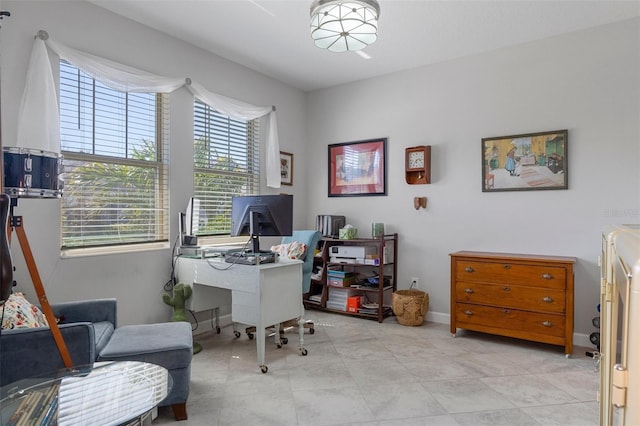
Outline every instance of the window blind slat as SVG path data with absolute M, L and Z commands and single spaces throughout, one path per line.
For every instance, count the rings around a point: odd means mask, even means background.
M 163 241 L 168 240 L 168 179 L 167 164 L 168 106 L 164 95 L 152 93 L 120 93 L 106 87 L 71 65 L 60 61 L 60 119 L 65 189 L 61 205 L 62 215 L 62 249 Z
M 250 195 L 259 193 L 259 120 L 244 121 L 232 119 L 212 109 L 197 99 L 194 104 L 194 197 L 200 198 L 200 222 L 197 236 L 228 235 L 231 230 L 231 200 L 233 195 Z

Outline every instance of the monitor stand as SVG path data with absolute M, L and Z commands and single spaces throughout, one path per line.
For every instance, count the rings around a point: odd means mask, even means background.
M 252 233 L 250 239 L 251 237 L 252 249 L 252 253 L 256 254 L 260 253 L 260 247 L 259 236 L 255 234 Z
M 251 252 L 244 252 L 249 255 L 251 254 L 270 253 L 270 251 L 260 251 L 260 244 L 258 232 L 259 224 L 259 213 L 254 211 L 250 211 L 250 228 Z

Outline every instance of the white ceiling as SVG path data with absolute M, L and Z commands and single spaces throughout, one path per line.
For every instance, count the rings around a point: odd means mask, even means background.
M 311 0 L 87 0 L 95 4 L 305 91 L 310 91 L 484 52 L 640 16 L 640 0 L 615 1 L 611 0 L 582 1 L 578 0 L 510 0 L 494 1 L 472 0 L 379 0 L 381 9 L 377 42 L 362 51 L 372 58 L 366 60 L 354 52 L 334 53 L 315 47 L 309 35 L 309 9 Z

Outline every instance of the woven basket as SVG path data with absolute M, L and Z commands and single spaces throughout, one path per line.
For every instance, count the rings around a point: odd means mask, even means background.
M 422 324 L 428 309 L 429 301 L 428 293 L 418 290 L 411 289 L 407 290 L 398 290 L 392 294 L 392 306 L 393 312 L 397 318 L 398 324 L 410 326 L 418 326 Z

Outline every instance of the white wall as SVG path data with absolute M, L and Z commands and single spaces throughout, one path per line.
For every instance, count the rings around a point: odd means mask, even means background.
M 13 145 L 18 108 L 34 34 L 42 28 L 59 42 L 159 74 L 191 77 L 213 91 L 254 104 L 277 106 L 281 149 L 295 154 L 295 186 L 280 189 L 295 196 L 296 227 L 314 227 L 315 214 L 343 214 L 367 236 L 371 222 L 384 222 L 388 232 L 399 232 L 400 288 L 407 288 L 411 276 L 420 277 L 422 288 L 430 293 L 430 318 L 446 322 L 449 309 L 449 253 L 464 249 L 576 256 L 576 332 L 591 333 L 591 318 L 596 315 L 599 285 L 596 261 L 599 251 L 599 232 L 606 224 L 640 222 L 639 21 L 635 20 L 307 94 L 84 2 L 52 1 L 3 1 L 3 8 L 13 15 L 1 21 L 2 144 Z M 59 202 L 55 200 L 21 200 L 17 213 L 24 216 L 29 239 L 51 302 L 97 297 L 118 297 L 120 323 L 150 322 L 168 319 L 171 310 L 161 302 L 162 286 L 170 275 L 170 249 L 131 254 L 65 259 L 59 257 Z M 569 132 L 569 190 L 490 193 L 481 193 L 480 138 L 567 128 Z M 327 144 L 388 136 L 388 195 L 384 197 L 327 198 Z M 183 88 L 172 95 L 170 207 L 173 213 L 182 210 L 191 191 L 191 98 Z M 432 145 L 432 185 L 409 186 L 404 181 L 404 147 L 421 144 Z M 20 290 L 33 293 L 17 242 L 13 250 Z M 428 196 L 428 209 L 417 211 L 413 208 L 413 196 Z M 172 219 L 172 239 L 177 225 Z
M 408 288 L 412 276 L 420 277 L 420 287 L 430 293 L 430 318 L 448 322 L 450 286 L 449 253 L 461 250 L 475 250 L 571 256 L 577 257 L 575 280 L 575 331 L 589 335 L 599 296 L 599 279 L 597 263 L 600 247 L 600 232 L 606 224 L 640 222 L 639 23 L 637 19 L 532 43 L 315 92 L 308 95 L 309 155 L 323 161 L 311 170 L 309 220 L 316 214 L 342 214 L 367 237 L 372 222 L 385 222 L 387 232 L 399 232 L 399 288 Z M 481 193 L 481 138 L 568 128 L 568 190 Z M 327 198 L 327 144 L 388 137 L 388 193 L 386 197 Z M 404 147 L 432 144 L 432 184 L 411 186 L 404 182 Z M 413 196 L 428 196 L 428 209 L 416 211 L 413 206 Z
M 306 223 L 306 177 L 298 163 L 306 156 L 305 139 L 305 97 L 303 93 L 286 85 L 106 11 L 87 2 L 53 1 L 4 1 L 1 9 L 10 11 L 12 16 L 2 21 L 1 47 L 2 139 L 4 146 L 15 146 L 17 116 L 34 36 L 40 28 L 47 31 L 51 38 L 63 44 L 161 75 L 190 77 L 212 91 L 256 105 L 277 105 L 281 150 L 294 153 L 296 165 L 295 185 L 275 190 L 266 188 L 263 180 L 263 191 L 267 193 L 284 192 L 294 194 L 294 223 L 299 228 Z M 114 297 L 118 298 L 119 320 L 121 324 L 161 321 L 170 318 L 171 309 L 162 302 L 163 285 L 170 277 L 171 255 L 168 249 L 129 254 L 107 255 L 78 258 L 60 258 L 59 200 L 20 200 L 15 214 L 24 216 L 25 227 L 36 262 L 50 301 L 54 302 L 99 297 Z M 185 209 L 192 187 L 192 98 L 184 88 L 171 94 L 170 195 L 172 243 L 177 233 L 177 212 Z M 35 297 L 19 245 L 14 236 L 12 250 L 19 290 Z

